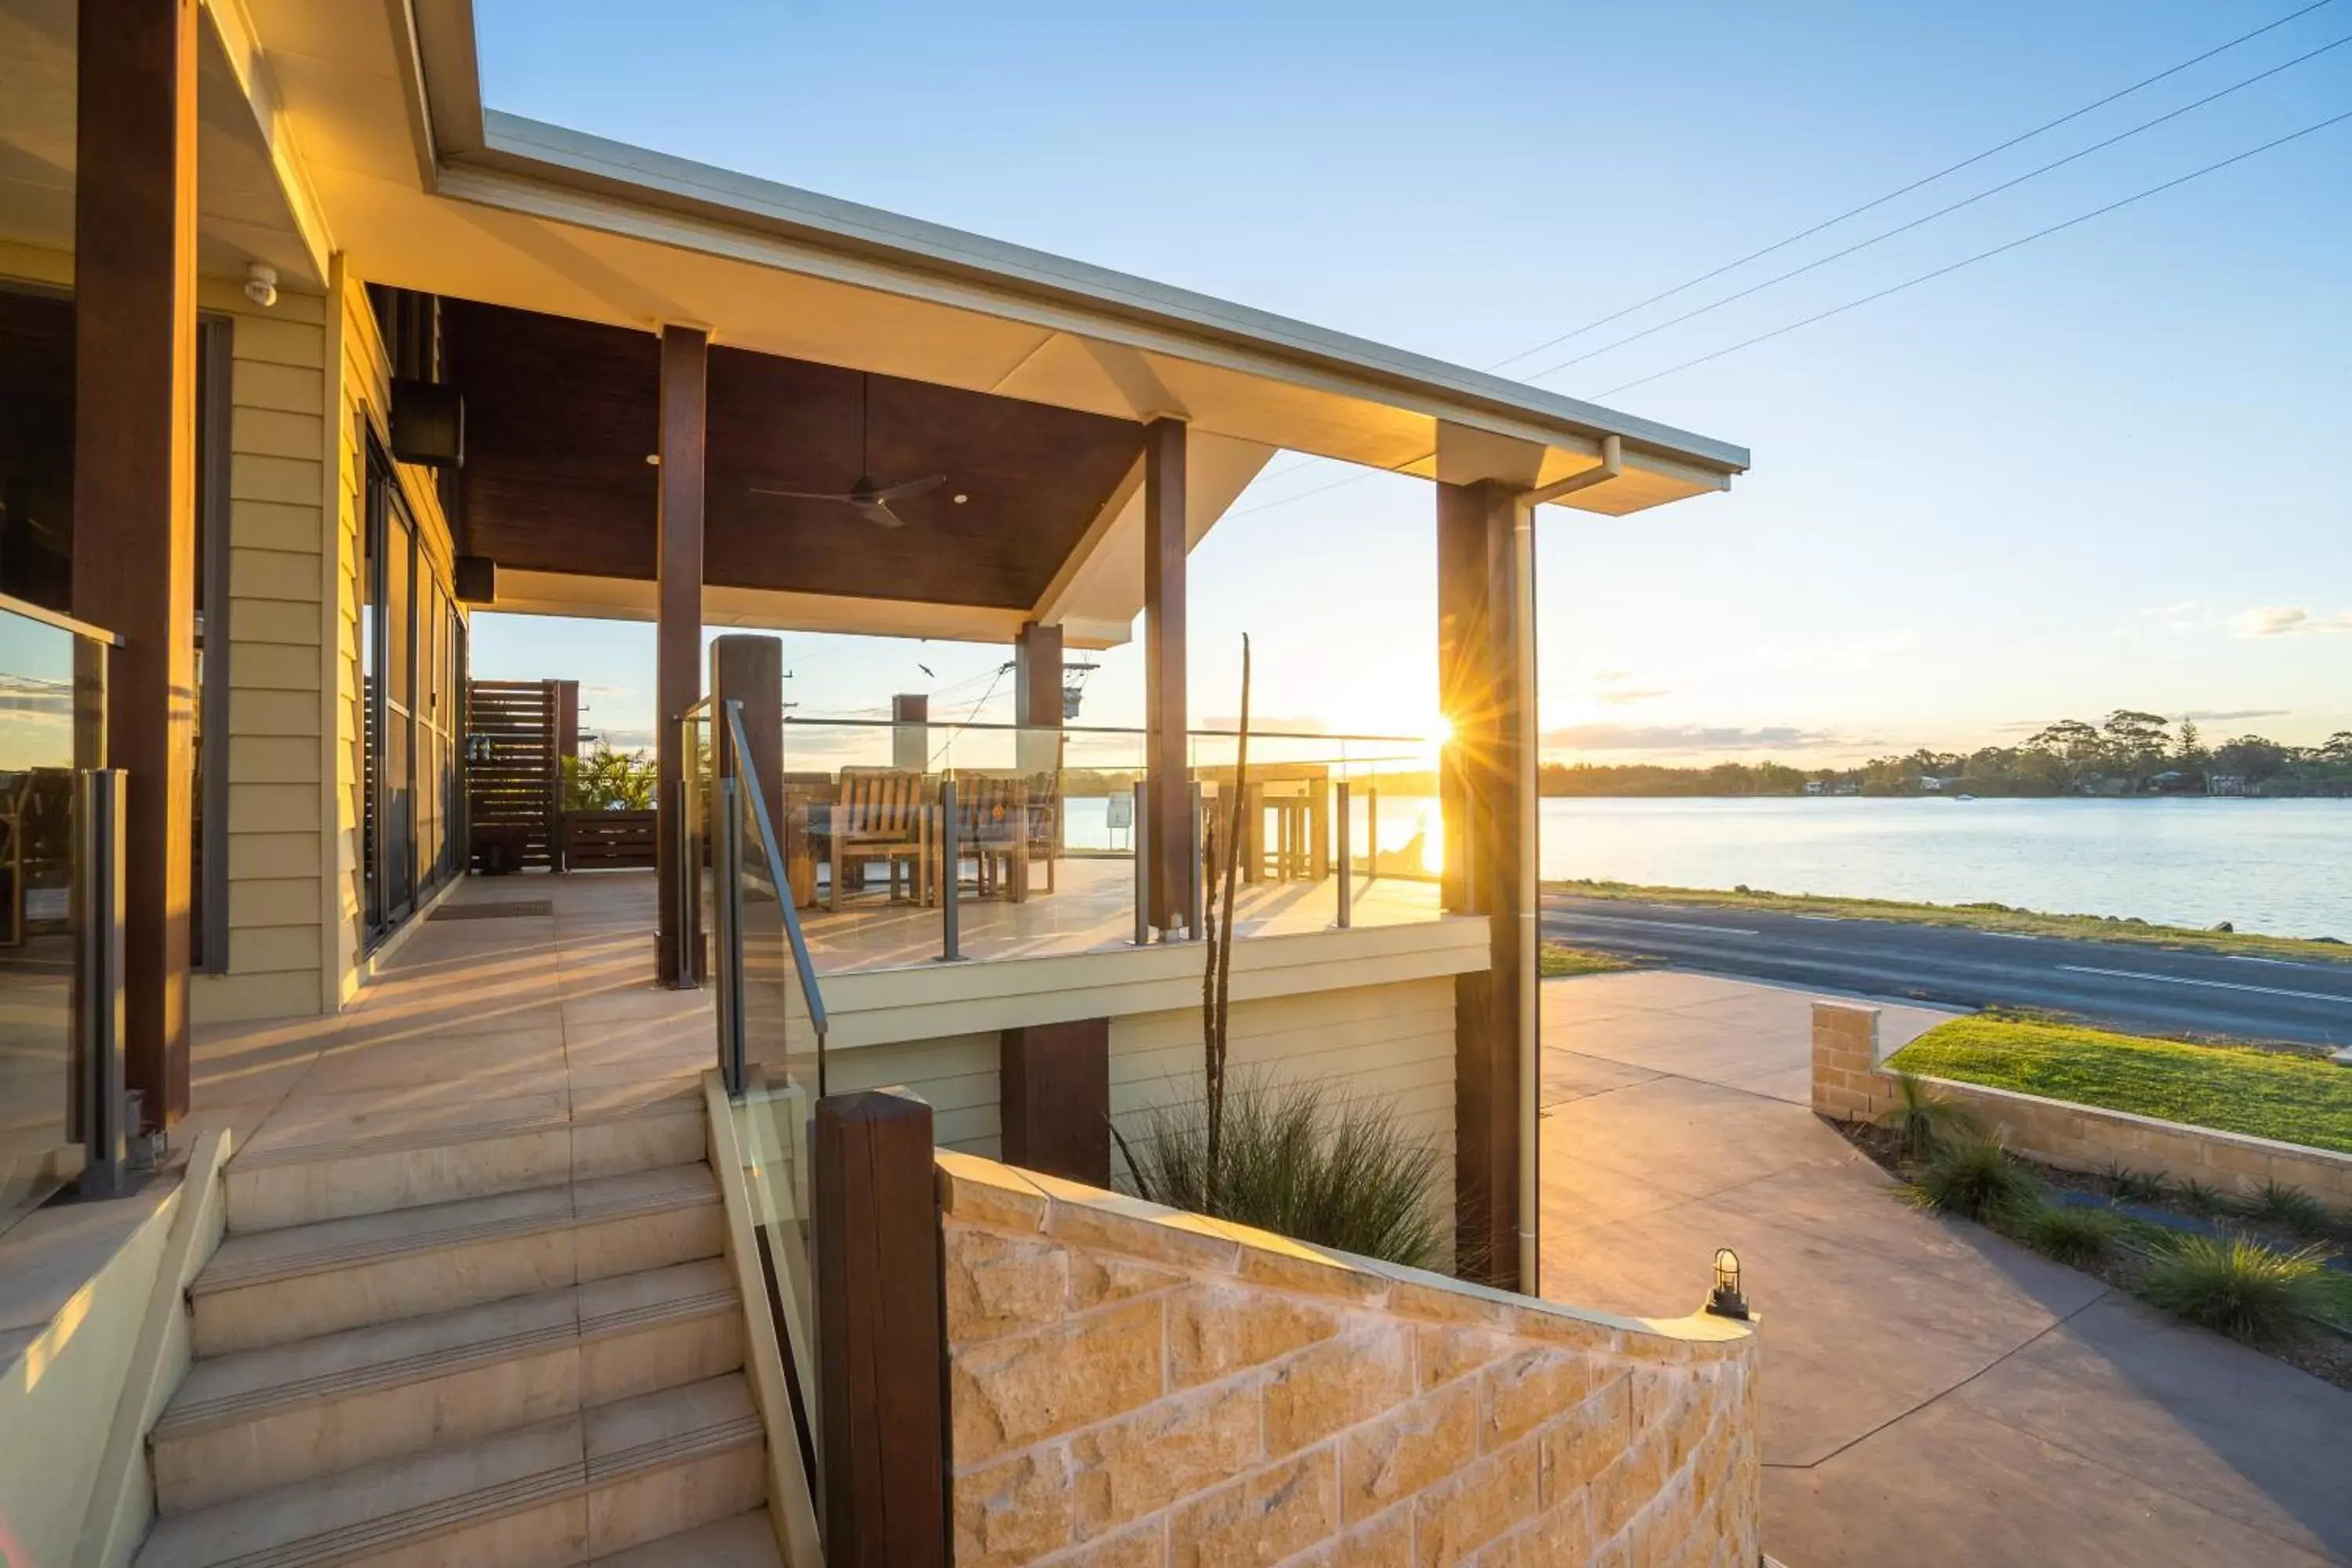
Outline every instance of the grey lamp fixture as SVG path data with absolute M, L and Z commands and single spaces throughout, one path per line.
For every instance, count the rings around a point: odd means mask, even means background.
M 1750 1321 L 1751 1313 L 1742 1290 L 1740 1264 L 1736 1253 L 1728 1247 L 1718 1247 L 1714 1256 L 1714 1286 L 1704 1310 L 1710 1314 L 1740 1321 Z

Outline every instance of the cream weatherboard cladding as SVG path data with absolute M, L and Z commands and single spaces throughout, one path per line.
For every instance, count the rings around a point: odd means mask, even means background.
M 1232 1009 L 1233 1064 L 1237 1073 L 1277 1079 L 1329 1077 L 1343 1093 L 1373 1097 L 1395 1108 L 1408 1131 L 1430 1139 L 1451 1170 L 1454 1130 L 1454 978 L 1443 976 L 1385 984 L 1303 993 L 1234 1003 Z M 997 1033 L 980 1032 L 829 1051 L 827 1088 L 835 1092 L 890 1086 L 909 1088 L 932 1106 L 940 1146 L 994 1159 L 1001 1152 Z M 1111 1110 L 1128 1132 L 1146 1106 L 1198 1094 L 1202 1073 L 1202 1023 L 1197 1006 L 1113 1016 L 1109 1035 Z

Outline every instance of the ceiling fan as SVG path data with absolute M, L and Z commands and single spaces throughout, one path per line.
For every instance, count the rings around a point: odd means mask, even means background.
M 795 500 L 834 501 L 849 505 L 870 521 L 886 528 L 903 527 L 904 520 L 892 510 L 889 503 L 928 492 L 947 481 L 945 474 L 935 474 L 886 487 L 877 487 L 870 478 L 868 467 L 870 374 L 861 372 L 859 404 L 860 442 L 860 473 L 847 492 L 812 492 L 751 487 L 751 494 Z

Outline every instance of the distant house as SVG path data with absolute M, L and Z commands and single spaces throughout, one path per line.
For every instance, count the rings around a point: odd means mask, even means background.
M 2230 773 L 2209 773 L 2206 777 L 2206 791 L 2209 795 L 2220 797 L 2243 797 L 2249 794 L 2248 782 L 2244 775 Z

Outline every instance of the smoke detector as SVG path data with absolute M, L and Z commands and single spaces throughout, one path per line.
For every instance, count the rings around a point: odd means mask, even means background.
M 278 275 L 274 268 L 260 262 L 249 264 L 244 292 L 256 305 L 266 309 L 274 305 L 278 297 Z

